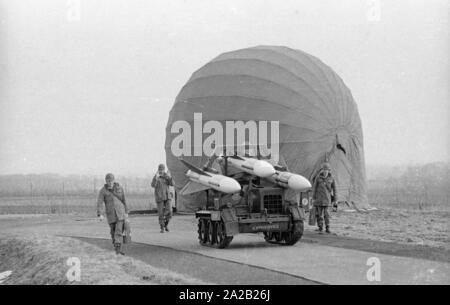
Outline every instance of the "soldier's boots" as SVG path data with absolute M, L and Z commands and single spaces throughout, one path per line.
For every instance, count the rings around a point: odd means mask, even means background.
M 167 220 L 165 220 L 164 225 L 165 231 L 168 232 L 169 232 L 168 225 L 169 221 Z
M 317 230 L 319 234 L 323 234 L 323 228 L 321 227 L 320 226 Z
M 162 225 L 161 228 L 160 233 L 164 233 L 164 227 Z
M 119 243 L 118 243 L 114 244 L 114 246 L 116 255 L 125 255 L 125 254 L 121 249 L 121 244 Z
M 326 230 L 325 232 L 329 234 L 331 233 L 329 226 L 328 227 L 327 225 Z

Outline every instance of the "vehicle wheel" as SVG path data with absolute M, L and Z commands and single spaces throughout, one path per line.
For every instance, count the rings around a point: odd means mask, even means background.
M 207 236 L 207 241 L 210 245 L 214 245 L 216 243 L 217 237 L 216 239 L 217 222 L 215 221 L 208 220 L 207 223 L 207 229 L 208 227 Z
M 207 224 L 206 219 L 199 218 L 198 225 L 198 237 L 200 244 L 204 245 L 205 244 L 206 244 L 208 239 Z
M 287 245 L 293 245 L 299 241 L 297 240 L 300 240 L 303 234 L 303 232 L 304 226 L 303 221 L 297 221 L 293 223 L 293 227 L 291 231 L 287 232 L 284 233 L 284 239 Z
M 269 232 L 263 232 L 264 236 L 264 239 L 268 242 L 272 241 L 273 237 L 273 232 L 267 231 Z
M 283 234 L 280 232 L 274 232 L 272 233 L 273 235 L 273 239 L 274 237 L 275 241 L 280 242 L 283 240 Z
M 216 239 L 218 247 L 218 248 L 222 249 L 228 247 L 231 242 L 233 238 L 233 236 L 227 236 L 226 233 L 225 225 L 223 221 L 219 221 L 221 222 L 217 222 Z

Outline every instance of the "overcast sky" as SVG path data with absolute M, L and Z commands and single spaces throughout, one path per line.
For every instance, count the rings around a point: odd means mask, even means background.
M 0 0 L 0 173 L 76 173 L 97 174 L 111 171 L 124 175 L 153 173 L 158 163 L 165 161 L 164 142 L 168 113 L 178 92 L 193 72 L 222 52 L 258 45 L 283 45 L 308 52 L 332 67 L 343 79 L 352 92 L 358 106 L 363 125 L 366 163 L 395 165 L 449 160 L 450 132 L 449 73 L 449 4 L 448 0 L 394 1 L 329 0 L 325 1 L 231 1 L 191 0 L 187 1 L 87 0 L 73 1 L 59 0 Z

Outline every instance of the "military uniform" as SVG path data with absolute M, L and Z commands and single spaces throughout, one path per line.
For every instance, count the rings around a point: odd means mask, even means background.
M 110 189 L 106 183 L 102 189 L 101 189 L 98 196 L 97 205 L 97 213 L 98 217 L 101 213 L 103 203 L 105 206 L 105 212 L 107 221 L 110 227 L 110 232 L 111 238 L 113 243 L 116 248 L 116 251 L 120 251 L 121 246 L 123 237 L 122 235 L 124 227 L 124 222 L 128 213 L 128 208 L 126 204 L 125 195 L 122 187 L 118 183 L 114 182 L 113 187 Z
M 337 200 L 336 190 L 336 186 L 335 181 L 330 172 L 325 177 L 323 171 L 321 171 L 315 180 L 313 187 L 313 200 L 315 208 L 316 208 L 317 222 L 320 232 L 323 228 L 324 219 L 327 232 L 329 232 L 330 219 L 329 210 L 333 197 L 333 201 Z
M 159 219 L 159 223 L 161 228 L 161 233 L 165 228 L 167 232 L 169 227 L 167 227 L 172 215 L 171 206 L 171 202 L 169 186 L 173 186 L 173 180 L 166 172 L 161 175 L 154 175 L 151 185 L 155 190 L 154 195 L 155 195 L 155 199 L 157 206 Z

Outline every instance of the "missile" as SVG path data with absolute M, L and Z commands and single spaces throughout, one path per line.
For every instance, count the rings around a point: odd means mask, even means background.
M 243 157 L 239 156 L 230 156 L 228 159 L 228 164 L 236 168 L 252 175 L 255 175 L 262 178 L 266 178 L 271 176 L 275 174 L 275 170 L 273 166 L 268 162 L 263 160 L 259 160 L 254 158 Z
M 196 167 L 182 159 L 180 161 L 189 169 L 186 174 L 190 181 L 189 183 L 184 186 L 181 192 L 182 195 L 186 195 L 208 189 L 213 189 L 221 192 L 230 194 L 239 192 L 241 188 L 240 184 L 233 178 L 222 175 L 209 172 Z M 201 186 L 196 185 L 194 184 L 200 184 Z M 194 185 L 191 185 L 193 181 Z
M 294 173 L 276 170 L 274 174 L 266 179 L 284 188 L 288 188 L 297 191 L 305 191 L 311 188 L 312 186 L 309 180 L 302 176 Z

